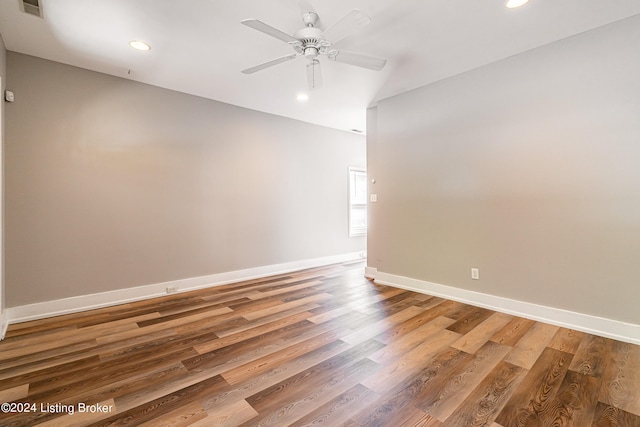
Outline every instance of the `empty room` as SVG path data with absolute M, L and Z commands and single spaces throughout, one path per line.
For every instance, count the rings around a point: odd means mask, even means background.
M 640 426 L 640 4 L 639 0 L 348 0 L 238 0 L 0 0 L 0 189 L 0 426 L 389 426 L 464 427 L 565 426 Z

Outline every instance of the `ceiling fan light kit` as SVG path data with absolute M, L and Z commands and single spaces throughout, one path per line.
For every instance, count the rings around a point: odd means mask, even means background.
M 287 43 L 293 47 L 295 53 L 268 61 L 264 63 L 242 70 L 243 74 L 251 74 L 256 72 L 302 56 L 308 60 L 307 69 L 307 80 L 309 89 L 315 89 L 322 86 L 319 56 L 324 55 L 331 60 L 376 71 L 380 70 L 386 65 L 386 60 L 367 56 L 359 54 L 340 51 L 331 47 L 334 43 L 342 39 L 358 28 L 371 22 L 370 18 L 358 10 L 353 10 L 325 31 L 316 26 L 319 18 L 317 14 L 313 12 L 303 13 L 302 20 L 305 26 L 292 36 L 254 18 L 242 20 L 241 23 Z

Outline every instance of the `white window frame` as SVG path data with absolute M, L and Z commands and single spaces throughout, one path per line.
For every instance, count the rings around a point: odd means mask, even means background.
M 367 180 L 366 169 L 361 167 L 348 167 L 348 219 L 349 237 L 363 236 L 367 234 Z M 354 225 L 352 222 L 354 208 L 365 210 L 365 222 L 364 226 L 360 225 Z M 360 182 L 364 185 L 364 189 L 355 187 Z M 365 179 L 359 180 L 355 179 L 358 177 L 362 177 Z M 362 196 L 358 199 L 356 199 L 357 196 Z

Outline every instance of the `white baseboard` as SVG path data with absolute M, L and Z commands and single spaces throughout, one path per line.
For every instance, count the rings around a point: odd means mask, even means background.
M 223 285 L 235 282 L 254 279 L 337 263 L 362 259 L 361 252 L 350 253 L 265 266 L 167 282 L 122 289 L 55 300 L 7 308 L 5 312 L 5 324 L 16 323 L 105 307 L 167 295 L 166 289 L 170 286 L 177 286 L 178 292 L 182 292 Z
M 376 278 L 377 270 L 376 268 L 367 266 L 365 268 L 365 278 L 372 280 Z
M 0 314 L 0 340 L 4 339 L 9 323 L 7 318 L 7 314 L 6 310 L 3 310 Z
M 627 323 L 610 319 L 565 310 L 506 298 L 424 281 L 386 273 L 380 272 L 373 268 L 366 267 L 370 269 L 367 273 L 373 274 L 376 283 L 382 284 L 470 304 L 509 314 L 609 338 L 634 344 L 640 344 L 640 325 Z

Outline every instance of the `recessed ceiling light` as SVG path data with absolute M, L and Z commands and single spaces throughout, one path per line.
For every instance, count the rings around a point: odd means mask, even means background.
M 142 41 L 134 40 L 129 42 L 129 45 L 133 48 L 142 51 L 147 51 L 151 50 L 151 46 L 147 43 Z
M 309 98 L 308 94 L 304 93 L 299 93 L 296 98 L 299 101 L 307 101 Z
M 516 8 L 522 6 L 528 2 L 530 0 L 508 0 L 506 4 L 506 7 L 509 8 Z

